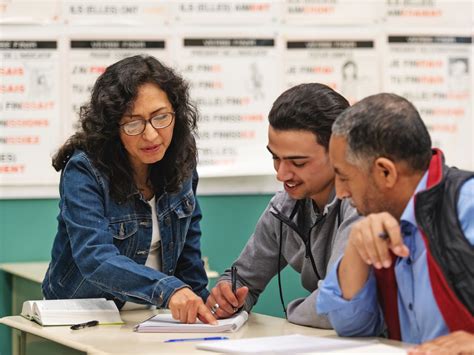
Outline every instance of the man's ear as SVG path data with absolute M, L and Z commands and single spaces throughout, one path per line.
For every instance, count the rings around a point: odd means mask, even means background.
M 393 188 L 398 180 L 398 172 L 395 164 L 392 160 L 382 157 L 378 157 L 374 162 L 373 169 L 373 173 L 375 181 L 379 187 L 388 188 Z

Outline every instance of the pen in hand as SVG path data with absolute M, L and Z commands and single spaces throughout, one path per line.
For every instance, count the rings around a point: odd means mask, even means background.
M 231 269 L 231 275 L 232 291 L 235 295 L 236 294 L 237 284 L 237 268 L 236 266 L 232 266 Z
M 92 320 L 92 321 L 85 322 L 83 323 L 75 324 L 70 327 L 71 330 L 77 330 L 82 329 L 88 327 L 93 327 L 98 325 L 100 323 L 96 320 Z

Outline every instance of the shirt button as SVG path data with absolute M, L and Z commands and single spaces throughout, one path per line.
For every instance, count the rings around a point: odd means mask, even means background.
M 171 223 L 171 218 L 170 217 L 166 217 L 165 220 L 165 225 L 169 226 Z
M 412 303 L 409 303 L 408 307 L 411 312 L 413 310 L 413 306 Z
M 411 263 L 412 263 L 410 258 L 406 258 L 408 259 L 406 261 L 407 265 L 411 265 Z

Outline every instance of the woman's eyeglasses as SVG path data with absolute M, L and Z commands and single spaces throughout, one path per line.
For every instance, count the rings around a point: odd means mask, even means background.
M 165 113 L 161 113 L 149 119 L 137 119 L 133 121 L 121 124 L 120 126 L 124 133 L 130 136 L 140 135 L 144 132 L 147 123 L 150 123 L 153 128 L 158 129 L 162 129 L 167 127 L 171 125 L 176 114 L 172 112 L 167 112 Z

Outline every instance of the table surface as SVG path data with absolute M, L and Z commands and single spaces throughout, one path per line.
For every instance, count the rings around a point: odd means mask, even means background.
M 40 283 L 43 281 L 49 262 L 17 262 L 13 263 L 4 263 L 0 264 L 0 269 L 13 275 L 21 277 L 34 282 Z
M 296 334 L 319 336 L 334 336 L 335 332 L 331 330 L 325 330 L 295 325 L 288 322 L 284 319 L 255 313 L 251 313 L 249 320 L 237 333 L 138 333 L 133 331 L 134 325 L 148 318 L 159 311 L 139 310 L 141 311 L 122 311 L 121 315 L 125 325 L 104 325 L 73 331 L 67 326 L 43 327 L 20 316 L 11 316 L 0 319 L 0 323 L 11 327 L 55 342 L 71 348 L 95 355 L 112 354 L 131 354 L 184 353 L 208 353 L 210 352 L 195 349 L 195 342 L 164 343 L 165 340 L 175 338 L 191 338 L 218 335 L 225 335 L 231 339 Z

